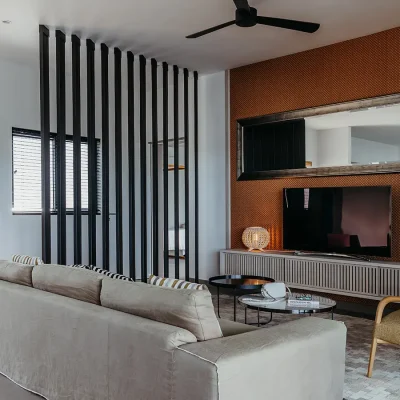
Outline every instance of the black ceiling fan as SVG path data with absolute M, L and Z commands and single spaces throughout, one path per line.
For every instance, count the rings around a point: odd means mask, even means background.
M 257 13 L 257 9 L 249 6 L 248 0 L 233 0 L 237 8 L 235 20 L 204 30 L 186 37 L 190 39 L 197 38 L 221 29 L 235 24 L 240 27 L 251 27 L 258 24 L 294 30 L 309 33 L 315 33 L 319 28 L 321 24 L 286 19 L 258 16 Z

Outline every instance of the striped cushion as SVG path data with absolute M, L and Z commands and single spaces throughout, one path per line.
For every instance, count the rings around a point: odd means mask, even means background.
M 94 268 L 93 265 L 88 265 L 78 264 L 74 264 L 72 265 L 68 265 L 69 267 L 80 268 L 84 269 L 91 270 Z
M 150 275 L 148 282 L 148 283 L 153 285 L 172 288 L 177 289 L 184 289 L 203 290 L 207 290 L 207 287 L 205 285 L 193 283 L 182 280 L 171 278 L 165 278 L 153 275 Z
M 125 281 L 129 281 L 133 282 L 134 281 L 132 278 L 122 275 L 105 270 L 101 269 L 102 268 L 93 267 L 92 269 L 93 271 L 104 275 L 112 279 L 122 280 Z
M 18 263 L 28 265 L 39 265 L 44 264 L 43 260 L 39 257 L 35 257 L 23 255 L 13 255 L 12 257 L 12 261 Z

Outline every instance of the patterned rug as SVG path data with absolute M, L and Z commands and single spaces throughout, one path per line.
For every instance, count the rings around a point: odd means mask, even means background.
M 372 379 L 366 377 L 373 326 L 373 321 L 355 317 L 335 314 L 335 320 L 344 322 L 348 330 L 346 362 L 346 370 L 344 396 L 346 400 L 400 400 L 400 348 L 395 346 L 383 345 L 378 345 L 378 347 Z M 233 298 L 226 295 L 221 295 L 220 304 L 220 312 L 221 318 L 233 320 Z M 278 324 L 295 320 L 297 318 L 304 318 L 304 316 L 300 316 L 280 314 L 273 314 L 273 321 L 269 324 L 263 327 L 267 329 Z M 237 322 L 244 322 L 244 308 L 239 305 L 237 309 Z M 256 312 L 248 310 L 248 321 L 253 322 L 257 321 Z M 316 314 L 317 317 L 324 318 L 329 318 L 331 314 Z M 266 320 L 269 315 L 265 312 L 261 321 Z M 213 296 L 215 305 L 216 305 L 216 296 Z

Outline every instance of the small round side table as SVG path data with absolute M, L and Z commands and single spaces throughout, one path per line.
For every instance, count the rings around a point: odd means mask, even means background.
M 247 325 L 247 309 L 249 309 L 257 311 L 257 326 L 265 325 L 272 321 L 272 317 L 273 313 L 296 314 L 305 314 L 311 315 L 317 313 L 330 313 L 332 321 L 334 318 L 334 311 L 336 307 L 336 302 L 329 298 L 318 296 L 312 296 L 312 300 L 319 300 L 319 307 L 307 306 L 289 306 L 286 298 L 276 302 L 268 302 L 263 300 L 265 300 L 261 294 L 257 294 L 238 297 L 238 301 L 245 306 L 245 322 Z M 260 320 L 260 311 L 266 312 L 270 312 L 270 318 L 267 322 L 261 323 Z M 292 292 L 292 295 L 301 295 L 298 293 Z
M 236 301 L 238 292 L 249 291 L 261 291 L 262 286 L 267 283 L 271 283 L 276 281 L 274 279 L 260 276 L 246 275 L 223 275 L 209 278 L 209 284 L 213 286 L 217 287 L 217 311 L 219 319 L 220 317 L 220 288 L 225 288 L 233 290 L 234 300 L 234 321 L 236 321 Z

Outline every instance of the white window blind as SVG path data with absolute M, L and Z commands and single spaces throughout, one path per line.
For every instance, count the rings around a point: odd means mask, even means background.
M 13 207 L 12 211 L 16 213 L 41 213 L 41 146 L 40 133 L 33 131 L 25 131 L 14 128 L 13 131 Z M 67 135 L 66 148 L 66 205 L 67 211 L 72 211 L 74 206 L 73 169 L 73 158 L 74 160 L 72 137 Z M 81 141 L 81 196 L 82 200 L 81 204 L 83 212 L 87 212 L 88 206 L 88 146 L 87 141 Z M 51 209 L 54 213 L 57 209 L 56 200 L 56 144 L 55 135 L 53 134 L 50 141 L 50 158 L 51 162 L 50 173 L 50 183 Z M 100 144 L 97 140 L 97 202 L 99 211 L 101 184 L 101 167 Z

